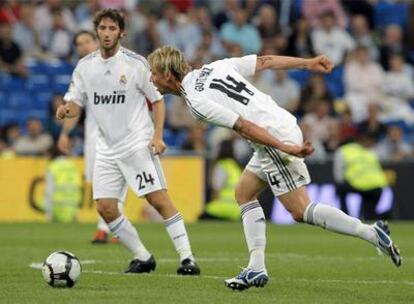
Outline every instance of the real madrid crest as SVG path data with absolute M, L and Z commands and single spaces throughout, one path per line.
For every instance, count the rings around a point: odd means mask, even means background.
M 126 85 L 127 83 L 127 79 L 125 75 L 123 75 L 125 74 L 121 75 L 120 80 L 120 84 Z

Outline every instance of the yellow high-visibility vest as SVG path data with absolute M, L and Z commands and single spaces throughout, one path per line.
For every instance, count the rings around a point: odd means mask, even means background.
M 226 172 L 227 178 L 225 185 L 218 194 L 218 198 L 208 203 L 206 207 L 206 212 L 209 214 L 220 218 L 232 220 L 238 220 L 240 217 L 240 210 L 238 205 L 235 199 L 235 188 L 238 182 L 242 172 L 239 166 L 235 160 L 231 159 L 225 159 L 217 162 L 218 167 L 219 166 Z
M 52 204 L 52 220 L 60 222 L 70 222 L 74 220 L 79 206 L 82 200 L 82 174 L 74 162 L 66 157 L 58 157 L 49 164 L 48 170 L 52 177 L 54 186 L 51 198 Z
M 386 177 L 376 154 L 368 149 L 357 143 L 350 143 L 340 147 L 345 163 L 345 180 L 354 188 L 361 191 L 366 191 L 387 186 L 387 182 Z

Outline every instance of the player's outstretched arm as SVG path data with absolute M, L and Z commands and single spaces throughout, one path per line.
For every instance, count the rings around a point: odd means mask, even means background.
M 332 63 L 326 56 L 322 55 L 312 58 L 304 58 L 283 56 L 268 55 L 264 56 L 258 56 L 256 64 L 256 73 L 266 69 L 280 69 L 284 70 L 293 69 L 304 69 L 309 70 L 314 72 L 325 73 L 330 73 L 334 67 Z
M 68 102 L 63 105 L 59 106 L 56 112 L 56 117 L 58 120 L 62 120 L 66 118 L 73 118 L 78 117 L 81 113 L 81 107 L 75 103 L 73 102 Z
M 296 145 L 291 145 L 285 144 L 270 134 L 268 131 L 254 123 L 240 117 L 236 122 L 233 128 L 235 131 L 243 137 L 256 143 L 259 144 L 272 147 L 284 152 L 295 156 L 302 157 L 308 156 L 312 154 L 314 150 L 310 142 L 305 142 L 302 146 Z

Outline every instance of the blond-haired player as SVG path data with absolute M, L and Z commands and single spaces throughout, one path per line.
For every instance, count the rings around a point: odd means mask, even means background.
M 314 151 L 309 142 L 303 142 L 302 134 L 294 116 L 282 108 L 269 96 L 255 88 L 244 78 L 266 69 L 304 69 L 328 74 L 334 66 L 324 55 L 309 59 L 279 56 L 261 56 L 251 55 L 239 58 L 224 59 L 205 65 L 199 69 L 192 71 L 180 51 L 172 46 L 165 46 L 155 50 L 148 58 L 152 73 L 152 81 L 161 93 L 170 93 L 183 96 L 191 112 L 195 118 L 220 126 L 233 129 L 243 137 L 250 141 L 255 151 L 252 158 L 246 167 L 235 190 L 235 198 L 240 206 L 244 230 L 250 257 L 248 266 L 238 275 L 225 281 L 226 286 L 233 289 L 243 290 L 252 286 L 262 287 L 269 281 L 265 263 L 265 219 L 263 211 L 257 199 L 259 193 L 268 185 L 296 221 L 318 226 L 328 230 L 361 238 L 376 246 L 391 258 L 398 267 L 401 263 L 401 256 L 389 236 L 389 230 L 382 220 L 371 226 L 363 223 L 358 219 L 348 216 L 340 210 L 324 204 L 319 204 L 310 200 L 305 185 L 310 182 L 310 177 L 303 158 Z

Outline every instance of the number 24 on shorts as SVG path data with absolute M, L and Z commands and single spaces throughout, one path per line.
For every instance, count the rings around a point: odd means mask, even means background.
M 146 184 L 150 183 L 152 186 L 154 183 L 154 179 L 152 175 L 149 173 L 144 172 L 137 174 L 136 178 L 138 181 L 138 190 L 144 189 L 146 186 Z

